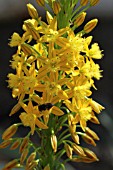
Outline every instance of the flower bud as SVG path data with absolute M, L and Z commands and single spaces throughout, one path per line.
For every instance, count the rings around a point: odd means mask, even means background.
M 22 142 L 20 146 L 19 152 L 22 153 L 24 149 L 28 146 L 29 140 L 29 138 L 27 137 L 25 137 Z
M 12 139 L 8 139 L 10 140 L 6 140 L 1 143 L 0 146 L 1 149 L 8 147 L 11 143 Z
M 27 161 L 26 165 L 27 163 L 27 165 L 31 163 L 36 157 L 36 152 L 32 152 L 28 158 Z
M 27 4 L 28 11 L 30 16 L 35 19 L 39 18 L 38 17 L 38 12 L 37 11 L 32 4 L 28 3 L 30 4 Z
M 52 135 L 51 138 L 51 145 L 53 149 L 54 152 L 58 151 L 57 150 L 57 140 L 56 135 Z
M 93 115 L 90 120 L 91 122 L 96 124 L 100 124 L 100 123 L 97 117 Z
M 31 47 L 30 49 L 30 45 L 26 44 L 21 44 L 21 48 L 24 53 L 24 54 L 29 55 L 31 55 L 33 53 Z
M 71 136 L 74 142 L 78 144 L 81 143 L 79 141 L 79 137 L 76 133 L 76 132 L 72 133 L 71 132 Z
M 90 21 L 84 26 L 84 29 L 85 33 L 89 33 L 90 32 L 96 27 L 98 20 L 96 19 L 94 19 Z
M 16 124 L 14 124 L 12 125 L 4 131 L 3 136 L 2 134 L 2 139 L 5 140 L 7 140 L 13 136 L 16 132 L 18 128 L 18 125 Z
M 57 1 L 53 1 L 53 12 L 57 15 L 60 11 L 61 10 L 60 3 Z
M 70 147 L 71 146 L 65 143 L 64 147 L 66 151 L 67 156 L 71 159 L 72 159 L 72 153 L 73 149 L 74 148 Z
M 51 23 L 53 19 L 52 15 L 47 11 L 46 14 L 46 18 L 48 23 L 51 24 Z
M 94 111 L 98 114 L 100 113 L 103 108 L 104 110 L 104 107 L 95 101 L 91 99 L 90 102 L 90 104 Z
M 19 164 L 17 159 L 15 159 L 11 161 L 5 165 L 5 167 L 1 170 L 9 170 L 13 168 L 17 167 L 21 164 Z
M 14 150 L 17 149 L 20 144 L 21 141 L 19 139 L 17 140 L 11 145 L 10 150 Z
M 36 2 L 37 2 L 39 6 L 44 6 L 45 2 L 45 0 L 36 0 Z
M 81 146 L 77 145 L 78 144 L 73 143 L 72 147 L 74 152 L 79 155 L 82 156 L 86 156 Z
M 81 0 L 80 3 L 81 6 L 86 6 L 88 4 L 88 0 Z
M 10 116 L 11 116 L 20 110 L 21 106 L 19 102 L 18 102 L 12 109 L 9 115 Z
M 94 146 L 96 146 L 96 144 L 94 140 L 88 135 L 87 134 L 83 134 L 82 137 L 85 142 Z
M 87 148 L 84 148 L 84 153 L 85 151 L 86 156 L 94 161 L 98 161 L 98 159 L 95 153 Z
M 21 155 L 20 160 L 20 162 L 22 165 L 25 160 L 28 154 L 29 150 L 27 149 L 28 148 L 24 149 Z
M 90 0 L 90 5 L 93 6 L 97 5 L 97 3 L 101 0 Z
M 96 140 L 99 140 L 99 138 L 97 134 L 92 130 L 88 127 L 86 127 L 85 132 L 85 133 L 91 137 Z
M 37 31 L 36 29 L 35 31 L 35 26 L 36 20 L 34 19 L 32 19 L 32 23 L 30 20 L 24 21 L 24 26 L 25 24 L 26 28 L 30 33 L 35 40 L 38 40 L 40 37 L 38 32 Z
M 78 27 L 84 22 L 86 14 L 86 12 L 81 12 L 83 13 L 79 14 L 77 18 L 75 19 L 74 24 L 75 25 Z
M 39 160 L 33 160 L 28 166 L 27 165 L 25 170 L 33 170 L 38 164 Z

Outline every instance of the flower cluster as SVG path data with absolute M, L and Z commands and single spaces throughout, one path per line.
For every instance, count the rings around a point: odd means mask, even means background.
M 105 108 L 91 98 L 92 93 L 91 88 L 96 88 L 94 84 L 95 79 L 99 80 L 102 77 L 99 65 L 95 63 L 95 59 L 101 59 L 103 55 L 97 43 L 91 43 L 93 37 L 89 36 L 85 37 L 84 35 L 92 31 L 96 25 L 98 20 L 94 19 L 90 21 L 84 26 L 82 31 L 78 32 L 76 30 L 84 21 L 86 14 L 85 10 L 97 4 L 98 0 L 80 0 L 80 6 L 75 11 L 74 7 L 79 1 L 77 0 L 71 0 L 68 2 L 64 0 L 60 1 L 52 0 L 37 0 L 38 5 L 46 8 L 46 23 L 42 20 L 34 6 L 30 4 L 27 4 L 28 11 L 31 18 L 24 21 L 23 26 L 23 35 L 20 36 L 17 32 L 13 33 L 9 45 L 12 47 L 17 47 L 17 52 L 12 57 L 11 66 L 15 71 L 15 73 L 8 73 L 8 82 L 9 86 L 12 90 L 12 94 L 13 98 L 17 98 L 18 101 L 11 111 L 10 116 L 20 111 L 19 117 L 22 123 L 12 125 L 4 132 L 2 137 L 4 141 L 0 145 L 1 148 L 5 148 L 11 144 L 11 150 L 15 149 L 20 146 L 20 151 L 21 155 L 20 159 L 13 160 L 5 166 L 3 170 L 10 169 L 14 167 L 24 166 L 26 170 L 32 170 L 36 167 L 41 170 L 56 170 L 64 168 L 64 164 L 58 160 L 66 153 L 68 158 L 64 162 L 70 161 L 79 162 L 91 162 L 99 160 L 92 151 L 80 145 L 81 138 L 88 144 L 96 145 L 95 140 L 100 140 L 96 133 L 87 126 L 87 122 L 90 121 L 97 124 L 99 123 L 96 113 L 98 114 Z M 26 126 L 30 127 L 30 132 L 23 138 L 12 138 L 20 125 Z M 30 137 L 35 133 L 38 135 L 41 141 L 40 146 L 34 144 Z M 49 11 L 49 6 L 52 10 Z

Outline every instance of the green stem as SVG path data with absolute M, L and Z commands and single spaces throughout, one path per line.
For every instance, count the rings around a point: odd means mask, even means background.
M 74 22 L 74 21 L 78 16 L 79 14 L 85 11 L 89 8 L 90 8 L 90 5 L 87 6 L 87 7 L 82 10 L 76 15 L 75 16 L 76 12 L 73 13 L 72 18 L 72 22 Z

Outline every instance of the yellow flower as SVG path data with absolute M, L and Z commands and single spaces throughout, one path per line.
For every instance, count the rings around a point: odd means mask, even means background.
M 72 77 L 70 81 L 70 83 L 68 80 L 67 84 L 66 84 L 69 89 L 67 91 L 68 97 L 70 98 L 74 96 L 75 97 L 79 99 L 86 97 L 84 96 L 89 96 L 93 93 L 90 91 L 91 84 L 90 86 L 90 83 L 87 78 L 83 75 L 78 75 L 80 76 L 72 76 Z
M 96 43 L 92 44 L 91 49 L 89 51 L 89 55 L 88 56 L 95 59 L 101 59 L 103 55 L 102 55 L 98 45 L 99 44 Z
M 65 85 L 66 84 L 68 80 L 67 78 L 63 78 L 59 79 L 58 74 L 58 72 L 50 72 L 49 78 L 47 75 L 44 79 L 43 78 L 44 82 L 43 84 L 38 84 L 34 89 L 38 91 L 42 92 L 46 91 L 53 96 L 54 96 L 58 95 L 60 99 L 64 99 L 64 100 L 68 98 L 68 97 L 65 91 L 62 90 L 62 85 Z
M 40 113 L 37 106 L 33 106 L 32 102 L 30 100 L 27 106 L 26 104 L 25 104 L 21 102 L 20 104 L 21 106 L 25 111 L 26 112 L 22 112 L 20 116 L 19 116 L 24 126 L 29 126 L 31 129 L 31 134 L 33 135 L 35 130 L 35 126 L 36 124 L 39 128 L 43 129 L 47 129 L 48 127 L 42 122 L 37 118 L 39 118 L 44 114 L 40 114 Z
M 80 122 L 81 129 L 82 128 L 85 132 L 85 129 L 87 125 L 87 121 L 90 120 L 92 115 L 91 116 L 92 112 L 92 108 L 89 104 L 89 101 L 88 100 L 84 98 L 85 99 L 81 99 L 79 100 L 78 98 L 78 100 L 73 97 L 72 100 L 72 104 L 71 101 L 67 100 L 64 102 L 66 105 L 70 110 L 71 111 L 75 113 L 75 117 L 76 121 Z
M 51 17 L 51 22 L 48 23 L 51 25 L 48 25 L 45 23 L 41 21 L 40 24 L 39 28 L 38 29 L 39 31 L 38 32 L 43 34 L 45 34 L 41 36 L 39 40 L 41 42 L 55 42 L 60 39 L 60 37 L 66 33 L 69 29 L 68 27 L 57 30 L 57 20 L 56 16 L 52 19 Z M 61 42 L 63 42 L 62 39 Z M 49 21 L 48 19 L 47 21 Z

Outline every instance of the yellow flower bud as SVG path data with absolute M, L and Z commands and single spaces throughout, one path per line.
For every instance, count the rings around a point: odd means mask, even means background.
M 51 22 L 53 19 L 52 15 L 47 11 L 46 13 L 46 17 L 48 24 L 51 24 Z
M 88 135 L 87 134 L 83 134 L 82 137 L 85 142 L 94 146 L 96 146 L 96 144 L 94 140 Z
M 70 147 L 71 146 L 65 143 L 64 147 L 66 151 L 67 156 L 71 159 L 72 159 L 72 153 L 73 149 L 74 148 Z
M 26 27 L 26 28 L 30 33 L 35 40 L 38 40 L 40 37 L 38 32 L 37 31 L 36 29 L 35 31 L 35 24 L 37 24 L 36 20 L 34 19 L 32 19 L 32 23 L 30 20 L 25 21 L 24 24 Z
M 51 145 L 53 149 L 54 152 L 58 151 L 57 150 L 57 139 L 56 135 L 52 135 L 51 138 Z
M 19 167 L 20 164 L 19 164 L 17 159 L 15 159 L 6 164 L 4 168 L 1 170 L 9 170 L 16 167 Z
M 36 157 L 36 152 L 32 152 L 28 158 L 26 163 L 27 165 L 31 163 Z
M 24 149 L 21 155 L 20 160 L 20 162 L 22 165 L 25 160 L 28 154 L 29 150 L 27 149 L 28 148 Z
M 2 139 L 7 140 L 13 136 L 16 132 L 18 128 L 18 125 L 16 124 L 14 124 L 12 125 L 4 131 L 3 136 L 2 134 Z
M 88 127 L 86 127 L 85 132 L 85 133 L 91 137 L 96 140 L 99 140 L 99 138 L 97 134 L 92 130 Z
M 36 2 L 37 2 L 39 6 L 44 6 L 45 4 L 45 0 L 36 0 Z
M 53 12 L 57 15 L 60 11 L 61 10 L 60 3 L 58 1 L 54 1 L 53 4 L 52 9 L 53 7 Z
M 90 5 L 93 6 L 97 5 L 97 3 L 101 0 L 90 0 Z
M 100 123 L 97 117 L 93 115 L 92 115 L 90 120 L 91 122 L 96 124 L 100 124 Z
M 78 144 L 81 143 L 79 141 L 79 137 L 76 133 L 76 132 L 72 133 L 71 132 L 71 136 L 74 142 Z
M 39 160 L 33 160 L 28 166 L 27 165 L 25 170 L 33 170 L 38 164 Z
M 85 151 L 86 156 L 94 161 L 98 161 L 98 159 L 95 153 L 87 148 L 84 148 L 84 153 Z
M 6 140 L 1 143 L 0 146 L 1 149 L 8 147 L 11 143 L 12 139 L 8 139 L 10 140 Z
M 90 21 L 84 26 L 84 29 L 85 33 L 88 33 L 92 31 L 96 26 L 98 22 L 98 20 L 96 19 L 94 19 Z
M 35 19 L 39 18 L 38 17 L 38 12 L 37 11 L 32 4 L 28 3 L 30 4 L 27 4 L 28 11 L 30 16 Z
M 22 142 L 20 146 L 19 152 L 22 153 L 24 149 L 28 146 L 29 140 L 29 138 L 27 137 L 25 137 Z
M 88 4 L 88 0 L 81 0 L 80 2 L 81 6 L 86 6 Z
M 20 144 L 21 141 L 19 140 L 17 140 L 11 145 L 10 150 L 14 150 L 17 149 L 17 148 Z
M 21 44 L 21 48 L 24 53 L 24 54 L 31 55 L 33 53 L 32 50 L 28 44 Z
M 77 18 L 75 19 L 74 24 L 75 25 L 78 27 L 84 22 L 86 14 L 86 12 L 81 12 L 83 13 L 79 14 Z
M 78 144 L 73 143 L 72 147 L 74 152 L 79 155 L 82 156 L 86 156 L 81 146 L 77 145 Z
M 16 112 L 20 110 L 21 106 L 18 102 L 12 109 L 9 115 L 10 116 L 11 116 L 16 113 Z
M 98 114 L 100 113 L 103 108 L 104 110 L 104 107 L 95 101 L 91 99 L 90 102 L 90 104 L 94 111 Z

